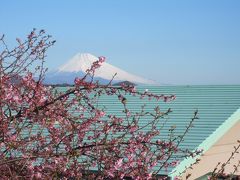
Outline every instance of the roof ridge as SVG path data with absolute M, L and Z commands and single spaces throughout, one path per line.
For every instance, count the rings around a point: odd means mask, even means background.
M 203 153 L 204 153 L 212 147 L 221 137 L 237 123 L 240 119 L 240 108 L 239 108 L 230 116 L 209 136 L 195 149 L 203 149 Z M 169 174 L 170 177 L 173 178 L 176 176 L 177 176 L 185 170 L 186 170 L 186 167 L 188 167 L 196 161 L 196 159 L 200 157 L 202 155 L 199 155 L 193 158 L 187 158 L 180 162 L 180 164 L 172 170 Z M 204 146 L 204 150 L 203 148 Z

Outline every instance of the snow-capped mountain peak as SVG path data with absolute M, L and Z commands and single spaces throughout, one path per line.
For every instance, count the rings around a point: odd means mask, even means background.
M 128 81 L 139 84 L 143 84 L 156 85 L 157 83 L 151 80 L 146 79 L 129 73 L 106 62 L 103 62 L 100 68 L 98 68 L 95 72 L 95 77 L 103 79 L 108 80 L 108 81 L 112 79 L 115 73 L 118 74 L 114 77 L 114 81 Z M 70 74 L 75 75 L 79 73 L 85 73 L 87 69 L 91 67 L 92 63 L 98 60 L 98 58 L 91 54 L 87 53 L 82 54 L 78 53 L 71 59 L 65 64 L 59 67 L 57 71 L 56 71 L 54 75 L 55 77 L 60 76 L 62 77 L 62 74 L 66 74 L 70 77 Z M 67 83 L 71 83 L 69 82 L 64 82 Z M 73 81 L 72 79 L 71 82 Z
M 87 69 L 91 67 L 92 63 L 98 60 L 98 58 L 88 53 L 85 53 L 81 54 L 79 53 L 77 54 L 65 64 L 59 67 L 58 70 L 60 72 L 77 72 L 81 71 L 85 72 Z

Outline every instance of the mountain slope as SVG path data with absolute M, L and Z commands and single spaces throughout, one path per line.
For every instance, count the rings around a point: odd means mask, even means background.
M 76 55 L 65 64 L 61 66 L 55 71 L 47 74 L 46 78 L 46 82 L 51 84 L 58 83 L 67 83 L 72 84 L 74 79 L 74 77 L 84 75 L 86 71 L 90 67 L 92 63 L 98 60 L 98 58 L 90 54 L 86 53 L 84 54 L 78 54 Z M 156 84 L 156 82 L 131 74 L 106 62 L 104 62 L 100 68 L 96 70 L 95 74 L 95 78 L 103 83 L 105 83 L 112 79 L 114 74 L 117 73 L 117 74 L 114 79 L 115 82 L 126 81 L 128 81 L 139 84 L 147 84 L 151 85 Z

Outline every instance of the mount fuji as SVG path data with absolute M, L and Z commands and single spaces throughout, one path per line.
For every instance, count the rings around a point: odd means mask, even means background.
M 88 53 L 80 54 L 81 53 L 77 54 L 65 64 L 61 66 L 54 71 L 52 71 L 46 74 L 46 77 L 44 81 L 45 84 L 73 84 L 74 82 L 75 77 L 82 77 L 85 73 L 87 69 L 91 67 L 92 63 L 98 60 L 98 58 Z M 100 83 L 105 84 L 109 82 L 113 77 L 116 72 L 116 76 L 114 78 L 113 83 L 116 83 L 124 81 L 128 81 L 137 84 L 153 85 L 157 85 L 156 81 L 146 79 L 129 73 L 106 62 L 103 62 L 100 68 L 97 69 L 95 73 L 95 80 L 98 80 Z

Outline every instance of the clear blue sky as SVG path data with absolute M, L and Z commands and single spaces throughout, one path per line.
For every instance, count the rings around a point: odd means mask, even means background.
M 33 28 L 44 29 L 57 40 L 57 44 L 48 51 L 47 66 L 51 69 L 55 68 L 64 63 L 77 53 L 89 52 L 97 56 L 103 55 L 107 57 L 108 62 L 129 72 L 148 78 L 153 79 L 161 83 L 174 84 L 240 84 L 240 0 L 183 0 L 185 1 L 176 0 L 84 0 L 2 0 L 0 4 L 0 34 L 4 33 L 11 45 L 16 36 L 22 38 Z

